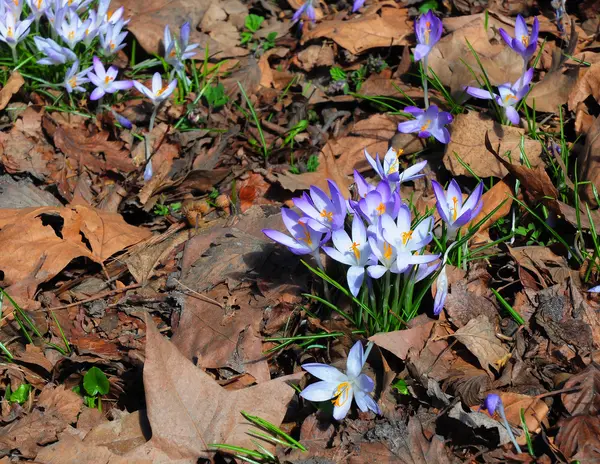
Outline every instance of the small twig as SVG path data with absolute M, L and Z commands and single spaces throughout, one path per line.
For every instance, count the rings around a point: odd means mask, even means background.
M 46 311 L 50 311 L 66 309 L 79 305 L 88 303 L 94 301 L 126 291 L 133 289 L 138 288 L 142 286 L 141 284 L 131 284 L 131 285 L 118 289 L 108 291 L 94 296 L 89 298 L 65 305 L 45 309 Z
M 190 288 L 176 279 L 174 279 L 176 283 L 191 293 L 192 293 L 192 296 L 196 297 L 206 302 L 208 302 L 214 304 L 218 306 L 222 309 L 224 309 L 224 305 L 215 300 L 200 293 Z

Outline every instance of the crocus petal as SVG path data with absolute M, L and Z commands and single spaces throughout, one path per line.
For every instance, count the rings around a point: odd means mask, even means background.
M 351 406 L 354 395 L 354 389 L 348 386 L 347 398 L 345 402 L 339 406 L 334 406 L 333 415 L 334 419 L 341 420 L 345 418 Z
M 436 181 L 432 179 L 432 185 L 436 199 L 436 204 L 437 210 L 440 216 L 444 222 L 448 223 L 451 213 L 448 207 L 448 202 L 447 202 L 445 193 L 441 185 Z
M 350 266 L 354 265 L 355 261 L 350 256 L 342 254 L 342 253 L 334 248 L 330 247 L 322 247 L 323 251 L 334 260 Z
M 349 289 L 353 296 L 356 297 L 358 294 L 362 285 L 364 278 L 365 268 L 360 266 L 352 266 L 348 269 L 347 276 L 347 281 Z
M 93 66 L 95 73 L 98 77 L 100 80 L 104 80 L 106 73 L 105 69 L 100 59 L 96 56 L 94 56 L 93 59 Z
M 537 47 L 537 43 L 539 32 L 539 22 L 537 17 L 535 17 L 533 22 L 532 29 L 532 30 L 529 41 L 530 45 L 536 45 Z
M 153 75 L 152 82 L 152 93 L 157 94 L 162 87 L 162 80 L 161 76 L 159 72 L 157 72 Z
M 295 239 L 279 231 L 271 229 L 263 229 L 262 231 L 267 237 L 276 242 L 288 247 L 294 247 L 298 244 Z
M 457 209 L 457 214 L 462 207 L 463 202 L 462 197 L 462 192 L 459 186 L 457 180 L 453 178 L 448 185 L 446 196 L 449 207 L 456 205 Z
M 412 115 L 416 117 L 417 116 L 422 115 L 424 112 L 424 110 L 415 106 L 406 106 L 403 111 Z
M 468 209 L 473 210 L 478 203 L 481 199 L 483 191 L 483 184 L 484 183 L 480 182 L 473 191 L 469 197 L 464 203 L 462 207 L 464 209 Z
M 440 143 L 447 144 L 450 142 L 450 134 L 448 130 L 444 127 L 436 127 L 430 129 L 431 135 L 433 135 L 435 139 L 439 141 Z M 421 134 L 418 135 L 421 136 Z M 427 137 L 422 137 L 425 138 Z
M 520 89 L 525 86 L 529 84 L 532 80 L 534 71 L 533 68 L 529 68 L 517 81 L 515 85 L 516 88 Z
M 498 31 L 502 38 L 506 43 L 508 46 L 512 48 L 512 39 L 508 33 L 502 28 L 498 28 L 500 29 Z
M 105 90 L 100 87 L 98 87 L 91 93 L 90 98 L 93 101 L 97 100 L 101 98 L 105 95 Z
M 413 133 L 419 130 L 421 126 L 421 125 L 420 121 L 415 119 L 416 120 L 411 120 L 404 122 L 402 122 L 398 124 L 398 131 L 402 133 Z
M 369 393 L 373 391 L 375 387 L 374 382 L 369 376 L 363 373 L 356 378 L 355 383 L 359 389 L 365 392 Z
M 436 288 L 437 286 L 436 294 L 434 300 L 434 314 L 439 315 L 443 309 L 448 292 L 448 281 L 446 271 L 444 266 L 436 281 Z
M 600 285 L 596 286 L 595 286 L 587 290 L 588 293 L 599 293 L 600 291 Z
M 432 48 L 431 45 L 421 44 L 417 44 L 415 48 L 414 49 L 414 57 L 415 61 L 420 61 L 424 59 L 430 52 Z
M 486 90 L 470 86 L 465 89 L 466 93 L 476 98 L 485 99 L 490 99 L 494 98 L 495 95 L 490 92 Z
M 307 400 L 316 402 L 329 400 L 333 397 L 338 385 L 338 383 L 322 381 L 309 385 L 300 393 L 300 396 Z
M 364 358 L 364 349 L 361 342 L 357 341 L 353 346 L 348 354 L 346 366 L 346 372 L 347 376 L 351 379 L 357 378 L 360 374 L 366 360 L 362 358 Z
M 344 252 L 350 250 L 352 246 L 353 242 L 347 233 L 343 230 L 337 230 L 332 233 L 332 239 L 333 243 L 337 250 Z
M 367 272 L 371 278 L 375 279 L 376 280 L 382 277 L 388 269 L 385 266 L 381 265 L 375 265 L 367 267 Z
M 128 81 L 115 81 L 111 83 L 107 89 L 107 92 L 113 93 L 119 90 L 125 90 L 129 89 L 133 87 L 133 81 L 132 81 L 126 80 Z
M 510 106 L 506 107 L 505 108 L 506 115 L 509 121 L 515 125 L 518 125 L 520 122 L 520 118 L 518 113 L 514 107 Z
M 529 37 L 529 33 L 528 30 L 527 25 L 524 19 L 521 15 L 518 15 L 516 19 L 515 30 L 515 37 L 518 41 L 522 41 L 522 37 Z
M 325 364 L 319 363 L 308 363 L 301 366 L 301 367 L 315 377 L 321 380 L 328 382 L 332 382 L 338 384 L 347 381 L 348 377 L 344 374 L 334 367 Z
M 355 400 L 358 406 L 361 411 L 366 412 L 370 410 L 376 414 L 380 414 L 380 410 L 376 403 L 371 396 L 364 392 L 359 390 L 355 391 Z
M 421 171 L 423 170 L 427 163 L 427 160 L 416 163 L 409 167 L 400 174 L 398 182 L 401 183 L 411 181 L 424 175 Z

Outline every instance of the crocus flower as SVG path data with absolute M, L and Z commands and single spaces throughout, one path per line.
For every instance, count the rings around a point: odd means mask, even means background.
M 377 187 L 365 195 L 365 197 L 358 201 L 355 206 L 355 210 L 361 213 L 367 220 L 371 224 L 375 224 L 380 216 L 386 213 L 394 218 L 397 216 L 401 202 L 398 192 L 393 192 L 387 182 L 380 182 Z
M 411 275 L 414 283 L 417 283 L 427 278 L 439 268 L 440 262 L 432 264 L 426 263 L 415 265 L 412 270 L 410 268 L 405 271 L 405 275 Z M 434 255 L 436 259 L 440 257 L 440 255 Z
M 322 190 L 314 186 L 310 187 L 310 196 L 304 192 L 302 197 L 293 199 L 294 205 L 302 211 L 307 217 L 307 222 L 315 231 L 325 232 L 329 230 L 335 230 L 343 228 L 347 212 L 347 206 L 344 198 L 335 182 L 328 180 L 328 182 L 331 198 Z
M 318 255 L 318 251 L 321 245 L 329 239 L 329 233 L 323 234 L 312 229 L 297 213 L 290 209 L 286 208 L 282 208 L 282 218 L 285 225 L 291 236 L 291 237 L 279 231 L 271 229 L 263 229 L 262 232 L 268 237 L 276 242 L 288 247 L 291 252 L 297 255 L 316 254 Z
M 111 109 L 113 115 L 119 124 L 121 124 L 124 128 L 128 129 L 132 129 L 133 125 L 130 120 L 123 116 L 119 114 L 115 111 Z
M 400 165 L 399 158 L 403 151 L 402 149 L 398 150 L 391 148 L 385 154 L 382 164 L 378 154 L 373 159 L 365 149 L 365 157 L 375 172 L 379 175 L 381 179 L 389 182 L 393 188 L 397 184 L 408 182 L 423 176 L 421 172 L 427 163 L 426 161 L 416 163 L 400 173 L 399 171 Z
M 101 32 L 99 36 L 101 49 L 105 56 L 110 56 L 127 46 L 124 40 L 128 33 L 127 31 L 123 31 L 124 22 L 122 20 L 114 24 L 108 24 L 105 32 Z
M 429 10 L 428 12 L 420 16 L 415 23 L 415 32 L 417 40 L 417 45 L 414 50 L 414 56 L 416 62 L 426 58 L 435 44 L 440 40 L 442 32 L 442 21 Z
M 357 191 L 359 197 L 362 198 L 366 197 L 367 194 L 375 189 L 376 187 L 368 182 L 357 170 L 354 170 L 354 178 Z
M 66 74 L 63 83 L 63 85 L 69 94 L 75 91 L 81 92 L 85 92 L 85 89 L 81 85 L 89 82 L 89 78 L 87 76 L 89 72 L 92 68 L 90 67 L 83 70 L 79 72 L 79 61 L 76 60 Z
M 439 315 L 444 307 L 445 303 L 448 293 L 448 287 L 449 285 L 447 276 L 445 263 L 443 263 L 442 268 L 436 280 L 436 293 L 434 299 L 434 304 L 433 311 L 435 316 Z
M 136 81 L 133 82 L 134 87 L 145 96 L 156 106 L 158 105 L 168 98 L 173 92 L 177 86 L 177 79 L 175 79 L 163 87 L 161 75 L 158 71 L 153 75 L 152 82 L 152 87 L 151 89 Z
M 5 4 L 8 8 L 10 12 L 11 11 L 15 18 L 19 18 L 21 15 L 23 8 L 23 0 L 5 0 Z
M 77 57 L 73 51 L 66 47 L 63 47 L 51 39 L 45 39 L 35 35 L 34 42 L 38 50 L 47 56 L 37 61 L 38 64 L 47 65 L 58 65 L 77 60 Z
M 27 3 L 36 21 L 37 21 L 45 14 L 46 10 L 49 6 L 48 0 L 27 0 Z
M 432 105 L 425 110 L 412 106 L 406 107 L 404 111 L 413 115 L 415 119 L 404 122 L 398 124 L 398 131 L 404 133 L 418 133 L 419 137 L 424 138 L 433 137 L 442 143 L 447 144 L 450 140 L 450 135 L 445 126 L 453 121 L 451 113 L 440 111 L 436 105 Z
M 433 180 L 432 183 L 437 202 L 436 204 L 437 210 L 441 218 L 447 225 L 447 235 L 449 239 L 454 239 L 459 228 L 465 225 L 479 214 L 483 205 L 481 199 L 483 191 L 483 183 L 479 183 L 467 200 L 463 204 L 462 193 L 460 187 L 454 178 L 448 185 L 448 190 L 445 192 L 440 184 Z
M 600 293 L 600 285 L 596 286 L 595 286 L 587 290 L 588 293 Z
M 433 222 L 433 218 L 431 217 L 424 219 L 413 229 L 411 229 L 411 214 L 408 206 L 403 204 L 399 210 L 396 223 L 390 215 L 385 214 L 381 216 L 381 226 L 383 230 L 383 236 L 387 242 L 391 244 L 396 250 L 397 254 L 397 262 L 398 272 L 404 272 L 409 266 L 419 264 L 428 263 L 437 259 L 437 255 L 426 255 L 418 254 L 433 238 L 431 231 Z
M 314 23 L 316 22 L 316 16 L 315 9 L 313 3 L 314 0 L 305 0 L 305 2 L 294 14 L 292 18 L 292 23 L 296 22 L 301 18 L 304 13 L 310 21 Z
M 353 13 L 359 10 L 364 4 L 366 0 L 354 0 L 353 5 L 352 11 Z
M 190 23 L 186 22 L 181 27 L 179 40 L 172 36 L 168 25 L 165 26 L 163 39 L 165 52 L 165 61 L 174 67 L 177 71 L 181 71 L 184 67 L 183 62 L 195 56 L 196 52 L 194 51 L 200 44 L 189 44 L 189 41 L 191 29 Z
M 366 412 L 370 410 L 380 415 L 379 407 L 369 394 L 374 390 L 374 381 L 361 371 L 369 354 L 364 352 L 360 340 L 351 349 L 348 355 L 345 374 L 334 367 L 319 363 L 302 364 L 302 368 L 322 381 L 309 385 L 299 395 L 310 401 L 325 401 L 332 400 L 334 405 L 333 416 L 336 420 L 342 420 L 347 414 L 354 398 L 360 410 Z
M 523 57 L 524 61 L 527 63 L 536 50 L 539 31 L 539 22 L 537 18 L 534 19 L 531 34 L 529 34 L 526 22 L 521 15 L 518 15 L 516 20 L 515 29 L 515 36 L 513 39 L 503 28 L 499 28 L 499 33 L 508 46 Z
M 61 9 L 56 15 L 54 26 L 58 34 L 65 43 L 72 49 L 84 38 L 86 30 L 90 24 L 89 18 L 86 22 L 83 22 L 76 12 L 70 9 Z
M 323 247 L 323 251 L 333 259 L 346 265 L 350 266 L 347 272 L 347 280 L 348 286 L 353 296 L 357 296 L 364 280 L 365 266 L 369 263 L 371 255 L 371 251 L 369 243 L 367 239 L 367 232 L 363 221 L 358 215 L 354 215 L 352 223 L 352 237 L 349 236 L 344 229 L 333 230 L 332 239 L 335 248 L 331 247 Z
M 493 416 L 497 411 L 500 416 L 511 440 L 517 451 L 520 455 L 521 450 L 513 433 L 510 425 L 506 417 L 501 397 L 499 395 L 492 393 L 487 395 L 483 405 L 483 409 L 486 409 Z
M 0 40 L 6 43 L 13 51 L 13 56 L 15 53 L 16 47 L 20 42 L 26 38 L 30 31 L 30 26 L 34 19 L 33 17 L 28 18 L 20 22 L 17 17 L 9 8 L 6 12 L 3 18 L 0 18 Z
M 98 57 L 94 56 L 93 61 L 93 71 L 88 72 L 88 79 L 97 87 L 90 96 L 90 100 L 97 100 L 103 97 L 107 93 L 114 93 L 120 90 L 130 89 L 133 85 L 133 81 L 116 81 L 118 71 L 116 67 L 110 66 L 107 71 Z
M 511 123 L 516 124 L 520 123 L 520 117 L 515 107 L 518 103 L 529 91 L 529 85 L 533 77 L 533 68 L 529 68 L 516 82 L 514 85 L 507 83 L 498 86 L 499 95 L 480 88 L 472 87 L 468 87 L 465 89 L 468 94 L 477 98 L 484 99 L 494 99 L 498 105 L 504 108 L 507 117 Z
M 388 242 L 383 236 L 383 231 L 381 225 L 381 221 L 378 221 L 378 227 L 376 233 L 369 236 L 368 239 L 371 250 L 374 256 L 377 258 L 378 262 L 367 267 L 367 271 L 370 277 L 374 279 L 378 279 L 388 271 L 395 273 L 400 273 L 397 264 L 397 252 L 396 247 Z

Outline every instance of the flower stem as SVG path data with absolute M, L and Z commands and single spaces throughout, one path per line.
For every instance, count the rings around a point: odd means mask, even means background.
M 506 417 L 503 405 L 500 402 L 497 409 L 499 414 L 502 419 L 504 425 L 512 442 L 515 447 L 516 451 L 520 454 L 522 452 L 512 431 L 512 429 Z
M 382 303 L 383 315 L 383 327 L 385 331 L 389 331 L 388 322 L 388 314 L 390 306 L 389 303 L 389 298 L 391 286 L 390 277 L 390 272 L 389 270 L 385 272 L 384 289 L 384 294 Z
M 12 52 L 13 61 L 14 61 L 16 65 L 18 61 L 17 49 L 16 51 L 16 46 L 12 47 L 10 47 Z
M 312 255 L 318 267 L 324 275 L 325 274 L 326 274 L 323 264 L 322 264 L 318 249 L 316 249 L 313 253 Z M 326 281 L 323 280 L 324 289 L 324 293 L 327 300 L 327 301 L 331 302 L 331 296 L 330 292 L 329 287 Z
M 153 129 L 156 116 L 158 111 L 159 105 L 154 105 L 154 108 L 150 120 L 149 124 L 148 131 L 145 136 L 144 141 L 145 139 L 145 156 L 147 167 L 151 161 L 150 135 Z
M 424 99 L 425 109 L 429 109 L 428 87 L 428 81 L 427 77 L 428 73 L 428 60 L 427 56 L 425 56 L 422 61 L 421 69 L 422 79 L 424 94 Z

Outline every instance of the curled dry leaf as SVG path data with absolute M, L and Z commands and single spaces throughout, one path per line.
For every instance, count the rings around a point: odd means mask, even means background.
M 555 442 L 565 457 L 579 460 L 579 462 L 598 462 L 598 449 L 600 449 L 600 417 L 596 416 L 582 415 L 562 419 L 559 423 L 558 432 Z
M 600 366 L 593 361 L 588 367 L 578 374 L 569 379 L 564 386 L 564 389 L 574 391 L 569 391 L 562 394 L 561 398 L 564 405 L 567 410 L 573 416 L 582 414 L 597 416 L 600 412 Z
M 479 231 L 483 231 L 492 226 L 495 222 L 504 217 L 510 212 L 513 202 L 512 198 L 513 194 L 512 190 L 505 180 L 501 180 L 494 185 L 490 190 L 483 194 L 482 199 L 483 207 L 479 214 L 471 222 L 472 225 L 476 224 L 489 214 L 496 210 L 489 219 L 480 226 Z
M 586 136 L 585 144 L 578 157 L 577 163 L 578 167 L 578 179 L 580 183 L 588 181 L 590 183 L 582 186 L 580 190 L 580 195 L 583 200 L 593 205 L 597 206 L 593 191 L 592 185 L 599 187 L 600 183 L 600 117 L 596 117 Z
M 492 376 L 491 366 L 498 372 L 510 357 L 510 353 L 508 351 L 496 336 L 494 327 L 487 316 L 481 315 L 469 321 L 466 325 L 455 332 L 454 337 L 468 349 L 471 353 L 477 357 L 482 367 Z
M 274 380 L 237 391 L 226 391 L 211 377 L 183 356 L 174 345 L 162 336 L 154 326 L 152 321 L 147 321 L 146 360 L 144 366 L 144 380 L 148 417 L 152 431 L 152 438 L 150 442 L 167 454 L 180 457 L 210 457 L 209 448 L 212 443 L 224 443 L 253 449 L 252 436 L 247 434 L 253 426 L 241 416 L 240 411 L 248 411 L 279 427 L 286 412 L 288 403 L 294 395 L 294 390 L 282 381 Z
M 569 110 L 574 111 L 579 103 L 584 101 L 591 96 L 596 100 L 600 100 L 600 61 L 587 68 L 582 68 L 581 71 L 582 77 L 577 82 L 570 94 L 568 100 L 568 106 Z
M 484 143 L 487 133 L 494 148 L 500 144 L 500 153 L 511 152 L 511 162 L 516 165 L 520 163 L 519 157 L 521 140 L 524 136 L 525 153 L 533 167 L 542 166 L 540 143 L 526 136 L 524 129 L 508 126 L 504 126 L 474 111 L 456 116 L 450 128 L 452 137 L 450 142 L 446 147 L 443 161 L 447 169 L 455 176 L 460 175 L 472 176 L 470 172 L 459 162 L 457 155 L 478 177 L 487 177 L 491 176 L 504 178 L 508 172 L 505 164 L 486 150 Z
M 18 71 L 13 71 L 10 76 L 4 87 L 0 91 L 0 110 L 3 110 L 7 105 L 11 99 L 13 95 L 17 93 L 25 83 L 24 79 Z
M 542 422 L 546 419 L 549 409 L 548 405 L 543 401 L 537 398 L 531 396 L 509 392 L 503 392 L 499 394 L 502 400 L 504 407 L 506 416 L 509 423 L 516 427 L 521 426 L 521 410 L 523 410 L 526 424 L 531 433 L 537 433 L 540 431 Z M 525 441 L 523 436 L 521 442 Z
M 407 329 L 384 333 L 379 333 L 370 337 L 369 340 L 373 342 L 378 346 L 385 349 L 395 355 L 402 360 L 406 360 L 409 350 L 412 348 L 419 351 L 423 349 L 434 325 L 435 321 L 427 319 L 419 321 L 423 323 Z
M 407 8 L 397 8 L 394 2 L 389 1 L 372 5 L 360 15 L 353 16 L 350 20 L 335 20 L 321 22 L 313 29 L 304 34 L 301 43 L 317 38 L 325 37 L 334 41 L 353 54 L 359 54 L 373 48 L 408 45 L 408 38 L 413 32 L 413 23 L 409 21 Z

